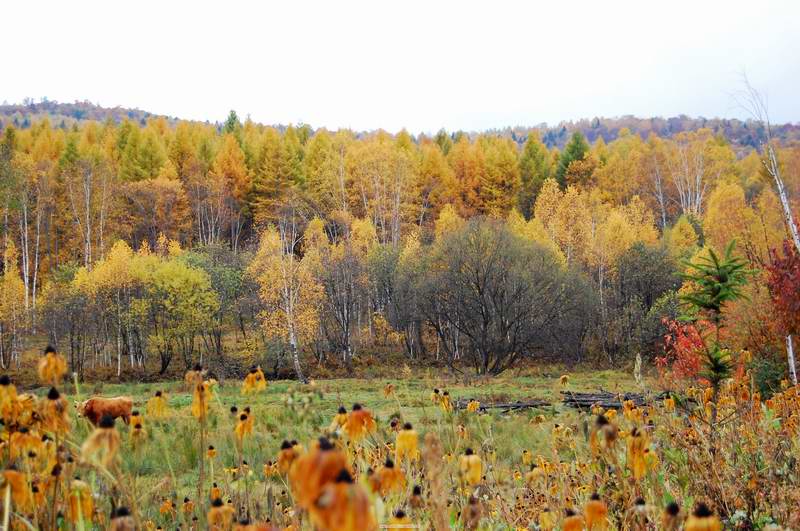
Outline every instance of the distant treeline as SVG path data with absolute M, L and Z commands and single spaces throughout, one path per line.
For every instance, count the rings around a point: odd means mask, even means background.
M 521 146 L 534 130 L 548 148 L 563 148 L 574 132 L 580 132 L 592 143 L 601 138 L 607 143 L 617 139 L 621 131 L 626 130 L 646 139 L 651 133 L 664 138 L 670 138 L 679 133 L 699 130 L 704 128 L 723 136 L 738 150 L 757 147 L 765 139 L 762 125 L 750 120 L 692 117 L 682 115 L 666 118 L 659 117 L 643 118 L 628 115 L 620 117 L 583 119 L 576 121 L 566 121 L 553 125 L 544 124 L 511 126 L 486 132 L 511 139 Z M 55 127 L 67 128 L 89 121 L 105 122 L 109 120 L 116 124 L 129 120 L 143 126 L 152 118 L 164 118 L 172 125 L 178 122 L 178 118 L 157 115 L 137 109 L 118 107 L 103 107 L 87 101 L 70 103 L 61 103 L 44 99 L 37 101 L 30 99 L 20 104 L 0 104 L 0 131 L 8 124 L 18 128 L 27 128 L 34 122 L 47 118 Z M 800 124 L 773 124 L 773 137 L 784 144 L 800 140 Z M 474 137 L 479 132 L 465 131 L 460 133 Z M 275 129 L 284 130 L 286 125 L 275 125 Z M 216 124 L 220 129 L 223 124 Z M 454 131 L 451 136 L 459 133 Z

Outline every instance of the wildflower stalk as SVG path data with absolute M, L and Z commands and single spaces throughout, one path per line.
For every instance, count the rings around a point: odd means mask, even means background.
M 51 513 L 50 525 L 51 529 L 56 529 L 57 503 L 59 488 L 60 482 L 61 484 L 60 476 L 56 476 L 55 478 L 53 490 L 53 499 Z M 60 455 L 58 451 L 60 444 L 60 440 L 58 432 L 54 432 L 54 438 L 56 453 L 56 463 L 55 467 L 61 468 L 60 459 Z
M 4 508 L 3 529 L 9 529 L 9 525 L 11 506 L 11 487 L 9 483 L 5 488 L 4 504 Z
M 107 471 L 122 491 L 124 496 L 129 500 L 132 518 L 133 517 L 136 523 L 137 529 L 141 529 L 142 527 L 138 512 L 137 502 L 133 492 L 124 481 L 124 476 L 117 462 L 115 460 L 111 466 L 111 470 Z
M 22 523 L 23 524 L 31 531 L 39 531 L 38 527 L 36 527 L 29 522 L 24 516 L 18 513 L 14 513 L 15 518 L 16 516 L 17 521 Z
M 205 459 L 204 454 L 207 444 L 207 434 L 208 398 L 212 396 L 211 389 L 212 382 L 200 382 L 195 385 L 192 407 L 192 413 L 198 421 L 199 425 L 200 433 L 199 449 L 198 454 L 200 459 L 197 489 L 198 508 L 201 514 L 205 514 Z
M 430 487 L 431 515 L 431 526 L 436 531 L 444 531 L 449 529 L 449 524 L 447 503 L 443 478 L 444 472 L 442 464 L 442 456 L 441 442 L 434 432 L 428 432 L 425 437 L 425 448 L 423 454 L 423 458 L 427 472 Z
M 400 411 L 402 418 L 405 418 L 405 414 L 404 409 L 398 397 L 396 392 L 393 392 L 392 395 L 395 399 L 396 403 L 397 403 L 398 411 Z
M 174 470 L 171 463 L 169 456 L 169 452 L 164 448 L 162 437 L 158 437 L 158 441 L 163 455 L 168 467 L 172 481 L 172 485 L 177 485 L 177 481 Z
M 205 491 L 204 487 L 205 483 L 205 472 L 203 452 L 206 447 L 206 416 L 204 412 L 199 418 L 200 432 L 200 447 L 199 451 L 200 461 L 199 474 L 197 492 L 197 496 L 200 512 L 202 515 L 204 513 L 205 503 Z M 202 400 L 204 400 L 204 396 L 201 392 Z
M 249 499 L 249 479 L 247 474 L 244 469 L 244 459 L 243 452 L 244 440 L 242 437 L 241 441 L 237 441 L 236 448 L 238 456 L 238 470 L 245 484 L 244 490 L 245 510 L 245 516 L 249 517 L 250 510 Z
M 83 494 L 78 492 L 78 501 L 77 505 L 78 517 L 77 527 L 80 531 L 84 531 L 85 527 L 84 523 L 83 510 L 82 506 L 83 506 L 82 500 L 81 498 Z

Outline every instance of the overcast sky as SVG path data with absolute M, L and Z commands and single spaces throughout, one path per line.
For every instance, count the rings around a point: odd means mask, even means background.
M 772 122 L 800 122 L 800 1 L 561 1 L 344 1 L 171 1 L 99 2 L 10 0 L 0 4 L 3 49 L 0 67 L 0 101 L 19 102 L 26 97 L 66 101 L 85 99 L 106 106 L 121 105 L 189 119 L 222 121 L 230 109 L 264 123 L 306 123 L 316 126 L 432 132 L 440 128 L 473 130 L 602 116 L 668 116 L 743 117 L 732 94 L 741 88 L 742 72 L 768 97 Z

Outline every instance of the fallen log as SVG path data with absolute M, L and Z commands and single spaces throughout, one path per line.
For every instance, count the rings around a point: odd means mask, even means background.
M 550 401 L 539 399 L 531 399 L 526 401 L 492 403 L 479 402 L 478 411 L 485 411 L 489 409 L 500 409 L 506 412 L 514 410 L 537 408 L 546 407 L 551 405 Z M 455 409 L 467 409 L 470 400 L 464 399 L 460 399 L 454 402 Z
M 597 406 L 607 409 L 619 409 L 623 407 L 623 402 L 632 401 L 634 405 L 638 407 L 649 404 L 654 400 L 659 400 L 669 396 L 669 393 L 662 393 L 649 397 L 639 393 L 614 393 L 601 391 L 593 393 L 582 393 L 567 391 L 561 391 L 563 403 L 568 406 L 580 409 L 590 409 Z

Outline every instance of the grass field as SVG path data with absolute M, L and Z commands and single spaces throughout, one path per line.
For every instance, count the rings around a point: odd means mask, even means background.
M 578 433 L 582 416 L 558 403 L 563 386 L 559 383 L 560 372 L 555 369 L 540 376 L 502 377 L 466 385 L 430 376 L 393 380 L 333 379 L 303 385 L 290 381 L 271 381 L 265 391 L 255 395 L 241 396 L 241 382 L 227 381 L 217 387 L 208 424 L 208 443 L 216 448 L 218 454 L 213 460 L 213 480 L 233 491 L 238 491 L 231 469 L 239 467 L 240 458 L 250 466 L 249 490 L 263 493 L 270 485 L 278 492 L 285 491 L 285 484 L 278 478 L 265 478 L 262 470 L 264 464 L 277 458 L 282 441 L 295 439 L 304 444 L 326 432 L 338 408 L 360 403 L 371 410 L 379 428 L 368 442 L 378 448 L 394 440 L 389 419 L 396 417 L 413 424 L 423 438 L 425 432 L 432 429 L 440 434 L 446 454 L 457 455 L 471 444 L 485 452 L 494 451 L 498 463 L 513 463 L 526 449 L 535 454 L 551 454 L 550 437 L 553 425 L 571 426 Z M 164 498 L 173 498 L 180 504 L 184 497 L 195 499 L 200 453 L 198 423 L 190 413 L 192 398 L 182 382 L 164 382 L 159 384 L 89 385 L 79 386 L 79 394 L 69 398 L 85 398 L 97 391 L 104 396 L 130 395 L 134 400 L 134 408 L 143 412 L 147 401 L 159 389 L 167 394 L 170 412 L 168 419 L 161 421 L 144 420 L 148 439 L 138 450 L 121 451 L 123 472 L 137 477 L 137 489 L 143 515 L 163 525 L 171 523 L 172 518 L 158 513 Z M 447 390 L 453 399 L 475 399 L 485 403 L 541 398 L 554 401 L 554 406 L 505 414 L 495 411 L 480 416 L 478 422 L 470 421 L 465 410 L 446 416 L 429 398 L 434 387 Z M 572 374 L 566 388 L 577 391 L 632 391 L 637 387 L 629 375 L 612 370 Z M 249 406 L 255 418 L 254 434 L 246 439 L 239 456 L 233 433 L 237 418 L 229 412 L 233 405 L 240 411 Z M 84 439 L 91 429 L 87 421 L 81 420 L 74 431 L 77 439 Z M 118 423 L 118 428 L 126 441 L 130 428 Z M 530 421 L 542 414 L 548 420 L 535 426 Z M 395 391 L 388 398 L 383 391 L 390 382 Z M 467 433 L 459 433 L 458 425 L 465 426 Z
M 140 528 L 251 530 L 274 528 L 231 525 L 244 517 L 290 531 L 375 529 L 374 524 L 409 524 L 418 528 L 579 530 L 722 529 L 774 529 L 800 526 L 800 477 L 796 465 L 800 456 L 800 389 L 789 387 L 765 401 L 755 394 L 747 372 L 724 383 L 715 395 L 710 388 L 684 387 L 671 398 L 639 407 L 627 402 L 621 410 L 578 411 L 561 404 L 561 391 L 643 391 L 632 375 L 617 371 L 570 371 L 559 368 L 542 368 L 523 374 L 468 382 L 434 372 L 412 374 L 400 368 L 397 379 L 324 379 L 304 385 L 291 381 L 271 381 L 265 389 L 244 396 L 242 381 L 227 380 L 212 385 L 207 416 L 196 415 L 198 400 L 183 382 L 127 384 L 65 384 L 60 401 L 84 400 L 92 395 L 133 397 L 135 409 L 143 414 L 139 430 L 118 421 L 113 428 L 96 428 L 70 410 L 69 426 L 52 428 L 51 391 L 39 388 L 34 406 L 41 419 L 29 423 L 32 429 L 53 434 L 64 447 L 56 460 L 51 443 L 28 441 L 37 452 L 19 452 L 27 433 L 17 426 L 9 441 L 5 474 L 18 520 L 36 528 L 62 513 L 75 529 L 105 529 L 113 503 L 130 506 Z M 514 411 L 445 408 L 431 400 L 433 388 L 448 392 L 452 402 L 474 400 L 484 404 L 542 399 L 551 405 Z M 368 410 L 376 426 L 361 439 L 350 432 L 356 402 Z M 88 442 L 110 435 L 121 441 L 110 461 L 98 461 Z M 159 391 L 167 397 L 166 413 L 160 418 L 147 412 L 148 401 Z M 415 461 L 400 454 L 402 434 L 413 434 Z M 252 432 L 242 436 L 242 414 L 249 407 Z M 226 511 L 227 525 L 209 526 L 219 508 Z M 60 482 L 50 479 L 54 461 L 64 464 Z M 348 410 L 344 424 L 334 424 L 340 406 Z M 656 391 L 660 383 L 646 378 L 644 391 Z M 77 513 L 92 518 L 76 518 L 77 500 L 92 501 Z M 303 447 L 282 448 L 284 441 L 296 441 Z M 674 515 L 664 511 L 676 501 Z

